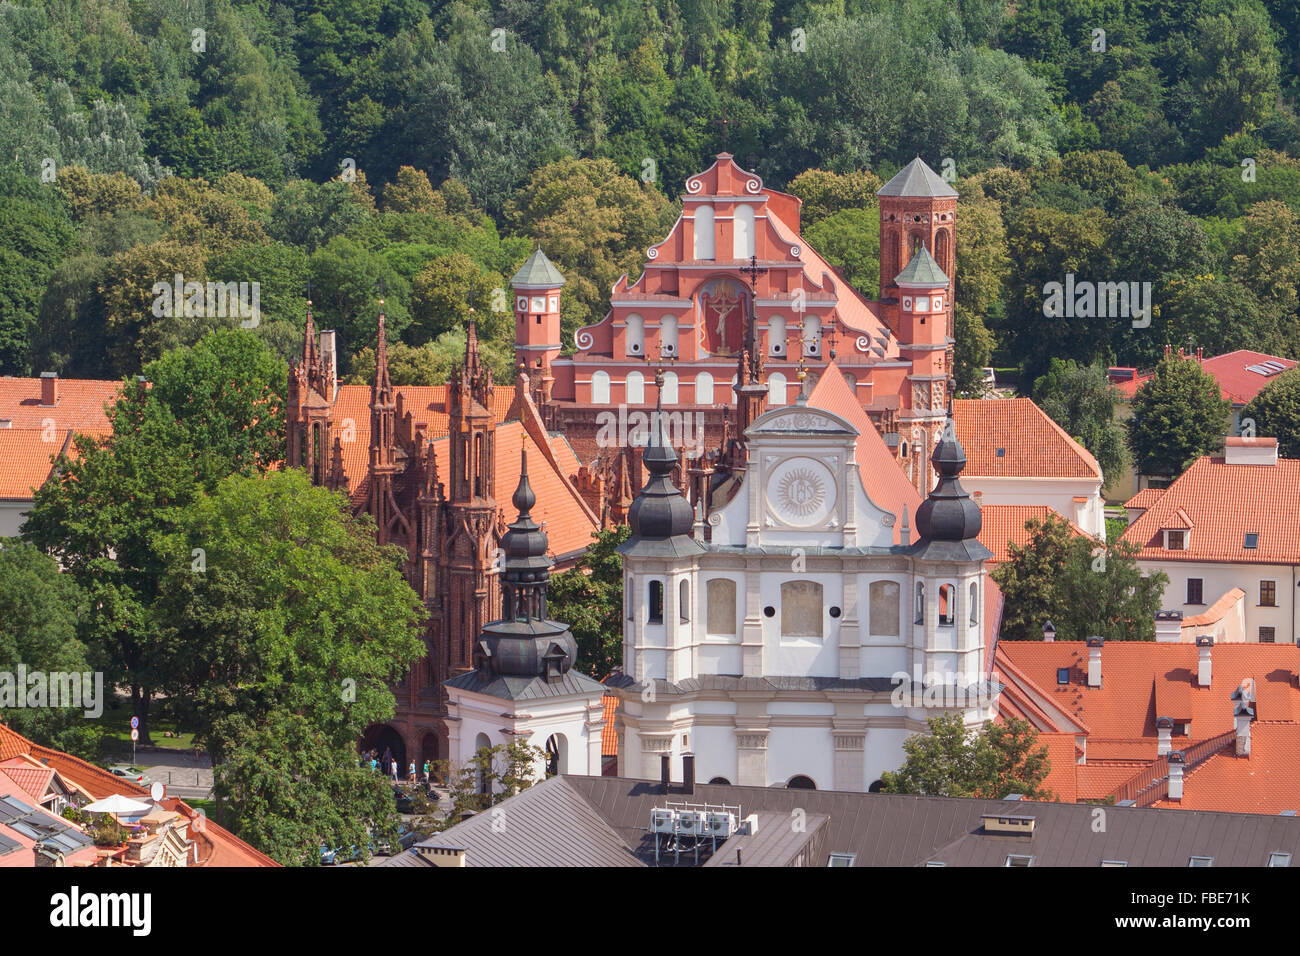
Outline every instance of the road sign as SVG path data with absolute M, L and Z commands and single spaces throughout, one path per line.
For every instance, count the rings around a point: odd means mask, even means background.
M 139 733 L 138 729 L 133 728 L 130 735 L 133 742 L 137 741 L 139 738 Z
M 136 716 L 132 716 L 130 720 L 130 727 L 134 730 L 138 729 L 139 723 L 139 718 Z

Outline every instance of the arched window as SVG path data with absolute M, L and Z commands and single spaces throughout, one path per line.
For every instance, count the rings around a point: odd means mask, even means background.
M 923 624 L 925 620 L 925 584 L 919 581 L 916 585 L 915 614 L 915 623 L 919 624 Z
M 641 315 L 633 313 L 628 315 L 626 319 L 626 350 L 628 355 L 639 357 L 645 355 L 645 344 L 644 321 Z
M 878 779 L 869 786 L 868 793 L 879 793 L 883 791 L 883 780 Z
M 659 338 L 660 346 L 660 354 L 665 357 L 678 357 L 678 321 L 675 316 L 665 315 L 661 317 Z
M 687 623 L 690 619 L 689 613 L 690 601 L 690 590 L 688 581 L 682 580 L 679 584 L 679 598 L 678 602 L 679 618 L 679 623 Z
M 947 229 L 941 229 L 936 232 L 935 239 L 935 258 L 943 272 L 951 278 L 953 273 L 951 260 L 951 247 L 950 234 Z
M 715 218 L 713 208 L 709 205 L 702 205 L 697 207 L 694 216 L 694 260 L 715 260 Z
M 900 633 L 900 596 L 901 590 L 899 584 L 893 581 L 876 581 L 871 583 L 869 589 L 870 611 L 869 634 L 894 637 Z
M 488 784 L 482 767 L 475 765 L 475 788 L 479 794 L 484 794 L 488 793 Z M 475 758 L 492 747 L 490 740 L 486 734 L 481 733 L 477 735 L 475 743 Z
M 630 405 L 645 403 L 644 375 L 639 371 L 628 372 L 625 385 L 626 393 L 626 403 Z
M 593 373 L 591 383 L 591 399 L 593 404 L 610 404 L 610 376 L 605 370 L 598 370 Z
M 773 372 L 768 379 L 768 407 L 780 406 L 786 404 L 786 390 L 787 384 L 785 375 L 779 372 Z
M 754 211 L 752 207 L 747 205 L 741 205 L 736 207 L 734 215 L 734 228 L 733 257 L 737 259 L 747 259 L 755 255 L 755 240 Z
M 707 619 L 707 633 L 717 635 L 734 635 L 737 631 L 737 614 L 736 610 L 737 598 L 736 581 L 726 578 L 710 578 L 706 585 Z
M 665 405 L 674 405 L 679 403 L 678 392 L 678 378 L 676 372 L 665 372 L 663 385 L 662 402 Z
M 813 780 L 809 777 L 805 775 L 796 775 L 790 779 L 786 785 L 787 789 L 793 789 L 816 790 L 816 786 Z
M 710 405 L 714 402 L 714 381 L 712 375 L 708 372 L 701 372 L 696 375 L 695 382 L 695 404 Z
M 648 588 L 648 624 L 663 624 L 664 585 L 661 580 L 650 580 Z
M 955 623 L 955 587 L 951 584 L 942 584 L 939 589 L 938 595 L 939 601 L 939 625 L 950 626 Z
M 773 356 L 782 357 L 786 354 L 786 319 L 782 316 L 771 316 L 768 321 L 768 344 L 769 354 Z
M 979 615 L 978 582 L 971 582 L 969 590 L 969 603 L 970 607 L 969 614 L 969 623 L 973 625 L 978 623 Z
M 781 637 L 786 638 L 812 638 L 821 639 L 823 635 L 823 589 L 821 584 L 810 581 L 788 581 L 781 584 Z
M 730 786 L 731 784 L 729 780 L 723 777 L 714 777 L 709 780 L 709 785 L 719 785 Z

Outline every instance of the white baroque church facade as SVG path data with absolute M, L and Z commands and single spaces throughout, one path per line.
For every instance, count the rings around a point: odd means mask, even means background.
M 625 606 L 623 668 L 606 682 L 618 696 L 619 775 L 655 779 L 667 754 L 674 779 L 681 779 L 683 754 L 693 754 L 697 780 L 737 784 L 863 791 L 876 788 L 883 772 L 899 769 L 904 760 L 903 741 L 926 728 L 927 716 L 956 709 L 973 730 L 994 716 L 995 700 L 986 676 L 985 561 L 991 553 L 978 542 L 979 510 L 957 480 L 966 460 L 950 419 L 934 435 L 935 487 L 924 500 L 911 487 L 832 362 L 811 395 L 759 415 L 744 432 L 747 462 L 742 473 L 713 497 L 710 514 L 693 510 L 669 478 L 678 456 L 653 434 L 644 459 L 649 480 L 628 513 L 633 534 L 623 546 Z

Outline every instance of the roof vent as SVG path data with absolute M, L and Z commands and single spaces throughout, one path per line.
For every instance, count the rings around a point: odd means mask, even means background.
M 1032 835 L 1035 828 L 1035 817 L 1019 815 L 1002 815 L 990 814 L 982 816 L 983 828 L 985 832 L 1018 835 Z

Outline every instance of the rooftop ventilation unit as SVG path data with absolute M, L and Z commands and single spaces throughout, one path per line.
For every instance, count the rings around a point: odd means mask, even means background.
M 982 819 L 985 832 L 1018 835 L 1032 835 L 1035 827 L 1035 818 L 1031 816 L 985 815 Z
M 707 837 L 714 837 L 720 839 L 726 839 L 736 831 L 736 818 L 732 813 L 712 812 L 705 813 L 703 834 Z
M 697 811 L 681 811 L 677 816 L 675 833 L 680 836 L 702 836 L 705 831 L 705 815 Z
M 667 809 L 653 809 L 651 815 L 651 832 L 659 834 L 675 834 L 677 825 L 677 812 Z

